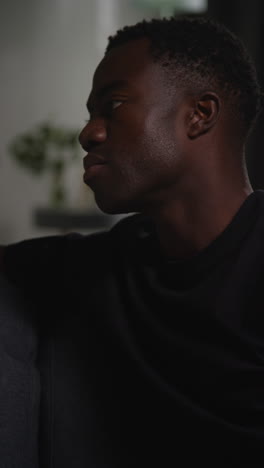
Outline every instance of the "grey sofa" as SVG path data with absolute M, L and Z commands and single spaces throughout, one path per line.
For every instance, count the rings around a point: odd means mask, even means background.
M 56 300 L 55 294 L 47 297 L 43 287 L 43 297 L 36 297 L 33 290 L 31 298 L 27 297 L 0 275 L 0 468 L 104 468 L 112 466 L 102 429 L 103 421 L 100 415 L 100 402 L 96 403 L 91 384 L 91 373 L 88 369 L 93 358 L 89 350 L 85 327 L 86 312 L 75 314 L 74 318 Z
M 37 366 L 37 336 L 34 315 L 31 311 L 31 307 L 21 293 L 8 283 L 6 279 L 0 276 L 0 468 L 37 468 L 39 455 L 39 414 L 40 392 L 40 378 Z

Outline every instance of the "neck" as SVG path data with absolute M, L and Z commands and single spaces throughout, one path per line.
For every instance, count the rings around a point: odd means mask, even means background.
M 163 252 L 167 257 L 174 258 L 187 258 L 197 253 L 206 247 L 221 234 L 230 223 L 237 212 L 245 200 L 253 191 L 247 177 L 245 177 L 235 184 L 234 180 L 228 185 L 226 180 L 221 183 L 212 185 L 202 189 L 199 187 L 196 191 L 193 187 L 182 194 L 178 194 L 170 198 L 170 201 L 164 204 L 151 216 L 155 224 L 158 237 Z

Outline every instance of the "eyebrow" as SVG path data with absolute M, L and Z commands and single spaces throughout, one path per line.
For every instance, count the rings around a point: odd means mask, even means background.
M 118 88 L 124 87 L 128 85 L 128 82 L 125 80 L 115 80 L 111 82 L 110 82 L 98 89 L 98 90 L 95 94 L 96 99 L 101 98 L 101 99 L 110 92 Z M 92 99 L 90 94 L 90 97 L 89 97 L 86 105 L 89 112 L 91 111 L 92 107 Z

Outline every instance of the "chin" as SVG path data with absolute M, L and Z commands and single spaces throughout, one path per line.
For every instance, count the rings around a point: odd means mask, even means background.
M 135 204 L 130 201 L 126 200 L 112 200 L 109 196 L 107 199 L 103 199 L 95 195 L 95 200 L 98 207 L 103 213 L 110 215 L 119 215 L 132 213 L 140 211 L 136 209 Z

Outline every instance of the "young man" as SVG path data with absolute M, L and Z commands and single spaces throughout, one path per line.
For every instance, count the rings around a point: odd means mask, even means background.
M 90 118 L 80 135 L 80 142 L 87 154 L 84 159 L 84 180 L 93 190 L 97 204 L 106 213 L 140 213 L 122 220 L 111 231 L 91 236 L 70 236 L 31 240 L 6 247 L 3 258 L 4 268 L 8 278 L 27 289 L 35 289 L 48 307 L 51 291 L 56 293 L 57 325 L 53 317 L 47 320 L 54 342 L 55 377 L 52 419 L 58 430 L 53 445 L 62 466 L 87 467 L 151 467 L 155 462 L 159 467 L 220 466 L 264 466 L 264 325 L 263 306 L 264 250 L 264 194 L 260 191 L 254 192 L 248 179 L 244 158 L 245 141 L 260 110 L 261 95 L 254 68 L 238 39 L 221 26 L 202 18 L 172 18 L 141 23 L 123 29 L 110 39 L 105 55 L 95 72 L 92 90 L 87 103 Z

